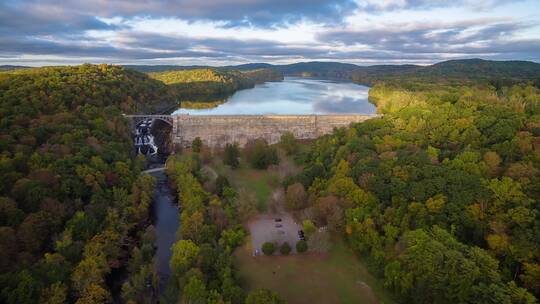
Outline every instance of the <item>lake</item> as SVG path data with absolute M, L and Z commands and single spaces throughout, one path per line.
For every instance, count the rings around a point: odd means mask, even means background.
M 257 85 L 253 88 L 238 91 L 227 99 L 225 103 L 210 109 L 178 109 L 172 114 L 213 115 L 256 114 L 343 114 L 347 113 L 376 114 L 376 107 L 368 102 L 368 87 L 349 82 L 295 77 L 286 77 L 282 82 L 269 82 Z

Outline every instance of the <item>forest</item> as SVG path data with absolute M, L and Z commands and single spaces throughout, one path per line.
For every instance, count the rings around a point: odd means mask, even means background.
M 301 174 L 291 177 L 287 184 L 301 182 L 311 198 L 303 209 L 324 215 L 313 218 L 317 226 L 327 226 L 333 231 L 346 235 L 349 245 L 368 259 L 371 271 L 382 279 L 385 286 L 393 291 L 401 303 L 534 303 L 540 295 L 540 232 L 539 200 L 540 196 L 540 89 L 538 83 L 526 81 L 508 86 L 496 82 L 480 81 L 463 84 L 440 82 L 416 82 L 405 79 L 389 82 L 379 81 L 370 91 L 370 100 L 384 116 L 335 131 L 333 135 L 321 137 L 304 157 L 305 169 Z
M 260 69 L 241 71 L 236 70 L 216 69 L 205 68 L 207 69 L 171 70 L 172 71 L 155 72 L 147 73 L 152 78 L 158 80 L 169 86 L 170 92 L 180 100 L 188 100 L 191 102 L 212 102 L 218 99 L 222 99 L 235 92 L 242 89 L 252 88 L 256 84 L 268 81 L 280 81 L 284 78 L 282 74 L 272 69 Z
M 148 230 L 149 208 L 155 183 L 152 177 L 138 174 L 145 165 L 145 159 L 133 157 L 129 123 L 120 114 L 157 110 L 161 103 L 170 102 L 165 85 L 142 74 L 116 66 L 100 65 L 83 65 L 79 66 L 32 69 L 0 74 L 0 303 L 110 303 L 114 294 L 109 280 L 113 274 L 127 268 L 128 282 L 123 294 L 128 298 L 145 290 L 145 281 L 153 278 L 152 268 L 140 266 L 151 262 L 153 251 L 152 231 Z

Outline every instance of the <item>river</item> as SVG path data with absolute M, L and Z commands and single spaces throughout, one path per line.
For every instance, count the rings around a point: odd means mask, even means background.
M 238 91 L 225 100 L 226 102 L 210 109 L 191 109 L 179 108 L 173 114 L 187 113 L 194 115 L 225 115 L 248 114 L 340 114 L 352 113 L 376 114 L 376 107 L 368 101 L 368 95 L 369 87 L 356 84 L 349 81 L 341 81 L 293 77 L 286 77 L 280 82 L 269 82 L 257 85 L 253 88 Z
M 156 269 L 160 278 L 159 289 L 160 293 L 164 291 L 171 275 L 169 263 L 172 254 L 170 249 L 176 240 L 176 232 L 179 226 L 179 213 L 178 206 L 175 200 L 175 196 L 168 184 L 168 180 L 164 171 L 151 173 L 157 180 L 156 186 L 153 196 L 153 223 L 156 233 L 156 251 L 155 255 L 156 259 Z M 151 119 L 147 119 L 140 122 L 136 125 L 135 132 L 133 139 L 136 152 L 142 154 L 146 155 L 150 168 L 164 166 L 166 155 L 158 154 L 159 149 L 154 141 L 155 137 L 152 133 L 152 127 L 155 121 Z
M 160 279 L 160 291 L 164 291 L 171 274 L 169 266 L 169 261 L 172 254 L 170 249 L 176 240 L 176 232 L 179 226 L 179 211 L 175 200 L 175 196 L 168 184 L 167 175 L 163 172 L 159 172 L 151 174 L 157 178 L 157 183 L 153 198 L 153 202 L 154 224 L 157 236 L 155 245 L 157 247 L 155 255 L 157 264 L 157 269 Z

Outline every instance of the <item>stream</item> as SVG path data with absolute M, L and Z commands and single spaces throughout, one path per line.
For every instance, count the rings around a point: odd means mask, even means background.
M 156 231 L 156 251 L 155 255 L 156 259 L 156 268 L 160 279 L 159 290 L 160 292 L 164 291 L 170 278 L 171 272 L 169 265 L 169 261 L 172 255 L 171 248 L 176 240 L 176 232 L 179 226 L 179 211 L 175 200 L 175 196 L 172 190 L 168 185 L 168 180 L 164 171 L 151 174 L 157 178 L 157 182 L 153 198 L 153 204 L 154 224 Z
M 156 178 L 156 186 L 153 194 L 152 207 L 152 224 L 154 225 L 156 233 L 156 250 L 155 254 L 156 262 L 155 266 L 159 277 L 159 288 L 158 293 L 162 293 L 165 289 L 171 276 L 171 271 L 169 265 L 169 261 L 172 255 L 171 248 L 176 240 L 176 232 L 179 226 L 179 212 L 175 197 L 173 190 L 169 187 L 167 175 L 163 171 L 150 173 Z M 140 122 L 136 125 L 135 133 L 133 137 L 134 146 L 137 153 L 146 155 L 148 163 L 148 169 L 155 167 L 160 167 L 164 165 L 167 157 L 166 149 L 159 149 L 155 139 L 153 126 L 156 121 L 152 119 L 148 119 Z

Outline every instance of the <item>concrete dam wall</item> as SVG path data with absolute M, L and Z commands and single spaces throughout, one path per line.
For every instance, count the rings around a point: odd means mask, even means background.
M 355 122 L 361 122 L 379 115 L 350 114 L 342 115 L 192 115 L 182 114 L 173 116 L 173 143 L 186 147 L 190 147 L 193 140 L 198 137 L 209 147 L 222 147 L 226 144 L 236 142 L 242 147 L 250 140 L 262 138 L 270 144 L 278 143 L 283 132 L 290 131 L 298 139 L 313 139 L 332 132 L 334 128 L 346 127 Z

